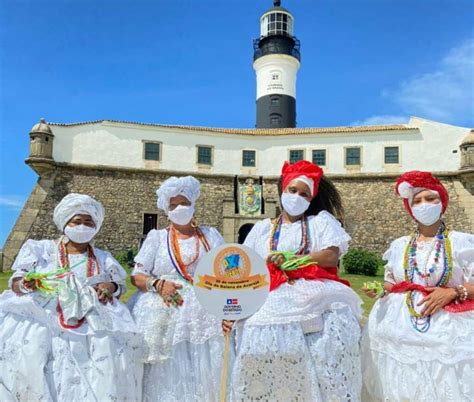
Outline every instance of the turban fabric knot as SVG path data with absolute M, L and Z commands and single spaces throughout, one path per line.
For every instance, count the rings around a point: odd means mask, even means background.
M 103 205 L 92 197 L 88 195 L 76 193 L 70 193 L 63 198 L 56 207 L 54 211 L 53 218 L 54 222 L 60 231 L 63 232 L 64 228 L 71 219 L 72 218 L 77 215 L 89 215 L 94 222 L 97 230 L 98 231 L 102 225 L 104 219 L 105 213 Z
M 396 193 L 403 198 L 404 206 L 408 213 L 414 218 L 411 209 L 411 203 L 415 195 L 421 191 L 428 190 L 437 194 L 441 200 L 442 206 L 442 213 L 444 213 L 447 208 L 449 201 L 449 196 L 447 190 L 441 182 L 429 172 L 419 171 L 409 171 L 399 177 L 396 184 Z
M 200 195 L 200 182 L 192 176 L 178 177 L 173 176 L 164 181 L 156 192 L 158 198 L 157 203 L 158 208 L 162 210 L 166 213 L 168 213 L 170 199 L 179 195 L 181 195 L 185 197 L 194 205 Z
M 309 186 L 312 193 L 312 198 L 316 197 L 318 190 L 320 180 L 324 173 L 322 168 L 321 168 L 315 164 L 304 160 L 302 160 L 292 164 L 286 161 L 282 168 L 282 191 L 284 191 L 291 181 L 297 179 L 305 183 Z

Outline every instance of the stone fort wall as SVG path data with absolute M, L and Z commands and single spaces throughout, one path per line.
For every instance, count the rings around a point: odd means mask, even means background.
M 96 245 L 116 253 L 137 245 L 143 234 L 143 217 L 145 213 L 158 213 L 158 229 L 167 226 L 166 216 L 156 208 L 156 190 L 163 181 L 171 175 L 180 175 L 176 172 L 166 172 L 104 168 L 104 169 L 56 164 L 52 171 L 44 174 L 38 181 L 5 244 L 3 266 L 4 271 L 9 269 L 22 243 L 27 239 L 56 238 L 59 234 L 52 220 L 53 208 L 67 193 L 76 192 L 89 194 L 102 202 L 106 210 L 106 217 L 101 231 L 96 240 Z M 342 195 L 345 211 L 345 226 L 353 239 L 351 247 L 362 247 L 382 254 L 392 240 L 408 233 L 414 228 L 413 222 L 404 210 L 401 200 L 394 195 L 395 176 L 345 176 L 330 176 Z M 223 210 L 224 200 L 234 196 L 234 176 L 214 176 L 202 174 L 194 174 L 202 182 L 201 193 L 196 212 L 198 222 L 218 228 L 223 233 Z M 450 204 L 445 219 L 449 227 L 460 231 L 471 232 L 471 223 L 460 201 L 456 188 L 460 186 L 457 175 L 438 176 L 446 186 L 450 195 Z M 266 199 L 278 200 L 277 178 L 263 178 L 263 194 Z

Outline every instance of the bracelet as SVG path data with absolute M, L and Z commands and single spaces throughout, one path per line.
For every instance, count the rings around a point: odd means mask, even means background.
M 158 283 L 157 290 L 160 295 L 161 295 L 162 292 L 166 281 L 164 279 L 160 279 Z
M 456 299 L 456 303 L 461 303 L 468 299 L 468 293 L 466 287 L 462 285 L 460 285 L 455 288 L 457 294 Z
M 157 293 L 157 290 L 155 286 L 154 285 L 157 280 L 157 279 L 153 277 L 148 277 L 146 281 L 146 289 L 148 292 Z

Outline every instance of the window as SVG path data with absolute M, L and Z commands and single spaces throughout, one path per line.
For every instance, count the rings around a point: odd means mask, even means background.
M 304 150 L 290 150 L 289 155 L 289 159 L 290 163 L 295 163 L 299 161 L 304 159 Z
M 280 105 L 280 99 L 278 98 L 272 98 L 271 101 L 271 106 L 276 107 Z
M 255 167 L 256 165 L 256 151 L 252 150 L 243 150 L 242 155 L 242 166 L 247 167 Z
M 272 13 L 267 18 L 267 34 L 272 35 L 292 35 L 292 22 L 291 17 L 288 17 L 288 15 L 283 13 Z
M 198 154 L 197 156 L 198 164 L 208 165 L 212 165 L 212 147 L 204 146 L 198 146 Z
M 279 80 L 280 77 L 278 73 L 273 73 L 272 76 L 272 80 Z
M 387 164 L 398 164 L 399 162 L 399 147 L 385 147 L 384 150 L 384 163 Z
M 147 235 L 152 229 L 156 229 L 157 227 L 157 214 L 149 214 L 145 213 L 144 215 L 143 226 L 143 235 Z
M 322 149 L 324 150 L 313 150 L 312 153 L 312 162 L 320 166 L 325 166 L 326 164 L 326 150 Z
M 272 116 L 270 120 L 271 125 L 279 125 L 281 121 L 280 117 L 276 116 Z
M 145 142 L 144 146 L 145 148 L 144 156 L 145 160 L 150 160 L 159 161 L 160 159 L 160 143 Z
M 351 166 L 356 166 L 361 164 L 361 157 L 360 159 L 361 150 L 358 146 L 357 148 L 346 148 L 346 165 Z

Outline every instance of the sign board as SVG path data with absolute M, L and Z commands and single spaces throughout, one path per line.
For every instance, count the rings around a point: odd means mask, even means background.
M 224 320 L 238 320 L 246 318 L 256 313 L 265 302 L 269 292 L 270 278 L 264 259 L 249 247 L 237 244 L 226 244 L 213 249 L 200 259 L 194 277 L 194 288 L 197 299 L 208 312 Z

